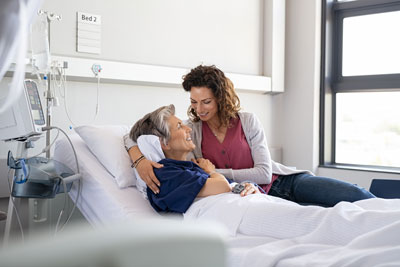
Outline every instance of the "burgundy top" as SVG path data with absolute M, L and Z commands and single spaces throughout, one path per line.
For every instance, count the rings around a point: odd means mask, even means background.
M 207 124 L 202 122 L 202 139 L 201 146 L 203 157 L 210 160 L 214 164 L 217 169 L 242 169 L 253 168 L 254 164 L 251 153 L 251 150 L 248 144 L 239 118 L 231 119 L 230 123 L 231 127 L 228 127 L 225 137 L 222 143 L 219 142 Z M 278 175 L 272 175 L 272 182 L 267 185 L 259 185 L 268 193 L 273 181 L 277 180 Z
M 207 123 L 202 123 L 202 136 L 203 136 L 201 145 L 203 157 L 210 160 L 218 169 L 240 169 L 253 168 L 254 164 L 251 154 L 250 148 L 246 140 L 239 117 L 236 119 L 230 119 L 231 127 L 228 127 L 225 138 L 221 144 L 212 132 Z

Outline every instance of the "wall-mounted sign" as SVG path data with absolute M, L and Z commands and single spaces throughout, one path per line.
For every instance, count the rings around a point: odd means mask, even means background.
M 77 51 L 80 52 L 86 53 L 101 54 L 101 16 L 99 15 L 92 14 L 81 12 L 77 12 Z

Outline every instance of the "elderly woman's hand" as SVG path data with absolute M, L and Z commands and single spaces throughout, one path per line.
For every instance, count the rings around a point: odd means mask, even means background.
M 260 192 L 256 185 L 255 185 L 251 183 L 244 183 L 245 187 L 245 189 L 239 194 L 242 196 L 246 196 L 252 194 L 260 193 Z
M 215 172 L 215 166 L 210 160 L 202 158 L 198 158 L 196 159 L 192 159 L 192 163 L 193 162 L 200 166 L 203 170 L 209 174 L 212 174 L 210 173 Z
M 163 165 L 153 161 L 151 161 L 147 159 L 144 159 L 140 161 L 136 167 L 136 169 L 141 178 L 146 184 L 155 194 L 159 194 L 159 189 L 160 183 L 156 176 L 155 176 L 153 168 L 159 168 L 163 167 Z

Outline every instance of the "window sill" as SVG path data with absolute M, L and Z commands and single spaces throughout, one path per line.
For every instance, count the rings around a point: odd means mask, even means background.
M 388 167 L 368 166 L 361 165 L 341 164 L 322 164 L 324 165 L 319 165 L 319 168 L 327 168 L 345 170 L 357 171 L 370 172 L 384 173 L 393 174 L 400 174 L 400 168 L 394 167 Z

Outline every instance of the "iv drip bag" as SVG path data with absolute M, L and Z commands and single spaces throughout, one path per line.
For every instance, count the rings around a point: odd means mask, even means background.
M 47 74 L 50 70 L 51 58 L 49 46 L 48 29 L 48 23 L 47 16 L 38 16 L 36 20 L 33 24 L 31 33 L 32 49 L 32 53 L 33 65 L 39 73 L 43 74 Z

